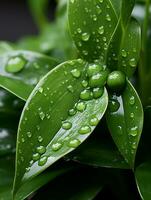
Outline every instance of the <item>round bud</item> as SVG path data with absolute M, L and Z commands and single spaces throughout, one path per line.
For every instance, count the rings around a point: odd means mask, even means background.
M 124 73 L 120 71 L 114 71 L 108 75 L 107 82 L 108 87 L 113 91 L 118 92 L 122 90 L 124 88 L 126 80 L 126 77 Z

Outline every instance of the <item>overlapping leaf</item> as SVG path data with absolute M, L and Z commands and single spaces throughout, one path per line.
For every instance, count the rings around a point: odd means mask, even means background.
M 112 95 L 110 96 L 110 100 L 109 107 L 107 113 L 107 120 L 108 126 L 114 141 L 127 162 L 128 162 L 131 167 L 133 168 L 134 164 L 135 156 L 137 149 L 142 130 L 143 126 L 143 111 L 142 107 L 141 102 L 136 92 L 128 80 L 125 90 L 121 96 Z
M 143 200 L 150 200 L 151 190 L 151 182 L 150 184 L 151 176 L 151 162 L 147 162 L 145 163 L 144 163 L 138 167 L 137 168 L 135 173 L 137 185 L 138 187 L 138 189 Z
M 26 100 L 37 83 L 47 72 L 54 68 L 57 63 L 54 59 L 51 58 L 41 54 L 28 51 L 11 51 L 7 53 L 0 56 L 0 86 L 19 97 L 24 100 Z
M 108 48 L 108 46 L 116 28 L 118 20 L 119 9 L 121 1 L 115 1 L 117 0 L 112 1 L 108 0 L 104 1 L 89 0 L 85 1 L 77 0 L 70 0 L 69 3 L 68 7 L 69 23 L 71 34 L 80 53 L 80 56 L 84 57 L 87 60 L 92 61 L 96 59 L 100 59 L 103 63 L 105 60 L 106 52 Z
M 82 82 L 85 78 L 85 69 L 88 64 L 80 59 L 79 60 L 71 61 L 64 63 L 60 65 L 49 73 L 41 80 L 32 93 L 27 102 L 23 111 L 19 127 L 17 153 L 16 170 L 15 193 L 21 183 L 37 175 L 63 156 L 73 150 L 91 134 L 95 127 L 94 125 L 89 125 L 92 118 L 99 120 L 101 119 L 106 109 L 108 102 L 108 96 L 106 90 L 104 90 L 104 94 L 100 98 L 84 102 L 78 102 L 80 93 L 84 88 Z M 77 112 L 74 116 L 73 114 L 73 110 L 69 111 L 76 106 Z M 84 127 L 81 132 L 79 130 Z

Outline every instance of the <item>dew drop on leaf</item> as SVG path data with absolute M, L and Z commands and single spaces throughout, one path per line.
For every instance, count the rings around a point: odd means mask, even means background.
M 45 165 L 48 159 L 48 157 L 46 156 L 43 157 L 42 156 L 38 162 L 38 165 L 41 166 Z
M 86 125 L 87 126 L 82 126 L 78 132 L 81 134 L 87 134 L 91 132 L 91 128 L 90 127 Z
M 52 146 L 52 150 L 54 151 L 58 151 L 62 146 L 62 144 L 60 143 L 54 143 Z
M 80 141 L 77 139 L 72 139 L 74 140 L 70 140 L 68 144 L 69 147 L 76 148 L 78 145 L 79 147 Z
M 36 148 L 37 153 L 42 154 L 44 154 L 46 152 L 46 148 L 44 146 L 40 146 Z
M 27 61 L 22 57 L 21 56 L 17 56 L 17 57 L 10 58 L 5 68 L 5 70 L 9 73 L 16 73 L 21 71 L 24 67 Z
M 86 104 L 83 102 L 79 102 L 78 104 L 77 102 L 76 108 L 78 111 L 83 112 L 86 108 Z
M 67 130 L 71 129 L 72 125 L 72 123 L 67 121 L 66 121 L 62 123 L 62 128 L 66 130 Z

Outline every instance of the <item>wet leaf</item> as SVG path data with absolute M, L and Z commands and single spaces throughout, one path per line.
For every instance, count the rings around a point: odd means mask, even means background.
M 26 100 L 29 96 L 34 87 L 41 78 L 42 77 L 49 71 L 54 68 L 57 63 L 54 59 L 51 58 L 41 54 L 28 51 L 11 51 L 7 53 L 0 56 L 0 61 L 1 65 L 0 70 L 0 86 L 24 100 Z
M 80 93 L 84 90 L 83 81 L 86 76 L 85 68 L 88 64 L 80 59 L 73 61 L 69 61 L 60 65 L 49 73 L 41 80 L 32 93 L 24 108 L 19 127 L 17 152 L 16 171 L 15 192 L 17 191 L 21 183 L 26 181 L 37 175 L 66 154 L 78 147 L 92 132 L 97 124 L 104 114 L 108 103 L 108 97 L 106 88 L 100 98 L 87 101 L 79 101 Z
M 142 164 L 136 168 L 136 172 L 135 173 L 136 179 L 138 190 L 140 194 L 142 199 L 145 200 L 150 200 L 151 194 L 151 181 L 150 183 L 151 177 L 151 162 L 147 162 Z
M 106 52 L 111 39 L 117 25 L 118 20 L 119 6 L 120 1 L 112 1 L 108 0 L 104 1 L 99 1 L 91 0 L 93 1 L 70 0 L 69 3 L 68 8 L 69 24 L 72 37 L 80 53 L 80 56 L 84 57 L 87 60 L 92 61 L 96 59 L 100 59 L 103 63 L 105 60 Z
M 141 134 L 143 126 L 143 110 L 140 99 L 139 98 L 135 90 L 129 81 L 128 81 L 125 89 L 122 95 L 121 96 L 111 95 L 110 98 L 108 110 L 106 115 L 107 119 L 108 127 L 115 143 L 117 146 L 119 150 L 131 167 L 133 168 L 137 149 Z

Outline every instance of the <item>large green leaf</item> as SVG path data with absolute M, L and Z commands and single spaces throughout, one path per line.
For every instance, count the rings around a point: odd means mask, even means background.
M 143 126 L 143 110 L 140 99 L 139 98 L 135 90 L 128 80 L 127 84 L 125 89 L 121 96 L 111 95 L 110 97 L 110 101 L 108 110 L 106 115 L 107 119 L 108 126 L 114 141 L 116 144 L 119 150 L 131 167 L 133 168 L 137 149 Z
M 52 181 L 59 176 L 65 174 L 65 173 L 70 171 L 74 169 L 74 167 L 70 167 L 72 166 L 64 163 L 59 163 L 60 165 L 61 166 L 57 165 L 49 169 L 41 174 L 30 181 L 29 181 L 22 185 L 18 192 L 17 193 L 14 197 L 14 200 L 23 200 L 27 197 L 34 194 L 35 190 L 36 191 L 43 186 L 47 184 L 47 183 Z
M 147 162 L 140 165 L 140 166 L 136 168 L 135 177 L 136 175 L 136 180 L 139 192 L 143 200 L 150 200 L 151 194 L 151 163 L 149 162 Z
M 19 127 L 17 151 L 16 172 L 15 191 L 18 189 L 21 183 L 35 176 L 66 154 L 73 150 L 85 140 L 95 128 L 94 121 L 97 123 L 103 116 L 108 103 L 108 96 L 105 88 L 103 94 L 100 98 L 87 101 L 79 101 L 80 93 L 84 90 L 83 80 L 86 76 L 85 68 L 87 67 L 87 63 L 86 63 L 80 59 L 73 61 L 69 61 L 58 66 L 44 77 L 38 84 L 32 93 L 27 102 L 23 111 Z M 74 116 L 73 108 L 75 108 L 74 111 L 79 110 Z M 89 125 L 91 119 L 93 122 Z
M 23 200 L 31 194 L 32 194 L 41 187 L 54 179 L 59 176 L 74 169 L 71 165 L 63 163 L 60 163 L 60 166 L 58 165 L 55 166 L 43 173 L 36 177 L 31 181 L 23 185 L 14 197 L 14 200 Z M 0 159 L 0 199 L 3 200 L 12 200 L 12 190 L 14 174 L 14 157 L 4 157 Z
M 41 54 L 28 51 L 11 51 L 7 53 L 0 56 L 0 86 L 6 89 L 17 96 L 24 100 L 26 100 L 29 96 L 34 87 L 42 76 L 43 76 L 54 67 L 57 63 L 54 59 L 51 58 Z
M 68 7 L 69 19 L 69 23 L 71 34 L 80 53 L 80 56 L 84 57 L 87 60 L 91 61 L 96 59 L 100 59 L 103 63 L 105 60 L 106 52 L 111 39 L 117 25 L 118 20 L 119 6 L 121 1 L 117 0 L 112 1 L 108 0 L 104 1 L 102 0 L 98 1 L 94 0 L 83 1 L 79 0 L 70 0 L 69 3 Z

